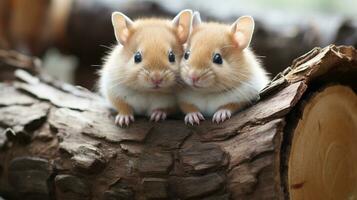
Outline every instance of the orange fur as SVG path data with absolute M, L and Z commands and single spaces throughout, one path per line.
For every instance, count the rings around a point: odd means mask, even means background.
M 184 102 L 180 102 L 179 105 L 180 108 L 182 112 L 186 113 L 185 114 L 193 112 L 199 112 L 199 110 L 195 105 L 188 103 Z
M 115 107 L 119 114 L 124 115 L 133 115 L 133 110 L 131 106 L 123 100 L 120 98 L 114 98 L 111 96 L 108 97 L 111 99 L 109 99 L 114 107 Z
M 227 109 L 231 111 L 233 113 L 234 113 L 240 110 L 247 105 L 249 104 L 247 103 L 231 103 L 224 105 L 219 108 L 220 109 Z
M 142 19 L 136 20 L 132 29 L 131 30 L 131 35 L 128 41 L 128 45 L 125 46 L 125 52 L 130 56 L 136 51 L 140 48 L 145 54 L 145 59 L 143 59 L 148 68 L 153 69 L 164 70 L 169 63 L 167 59 L 167 53 L 170 48 L 175 54 L 177 58 L 181 58 L 183 53 L 183 48 L 179 41 L 177 34 L 175 34 L 175 29 L 171 25 L 171 21 L 162 19 L 150 18 L 148 19 Z

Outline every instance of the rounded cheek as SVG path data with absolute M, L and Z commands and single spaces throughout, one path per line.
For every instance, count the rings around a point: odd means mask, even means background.
M 217 84 L 218 85 L 220 84 L 229 85 L 231 84 L 231 80 L 234 79 L 235 79 L 234 72 L 230 70 L 228 66 L 222 66 L 222 69 L 216 70 L 215 73 L 215 81 Z
M 151 79 L 149 75 L 146 75 L 142 74 L 141 77 L 142 81 L 146 83 L 151 83 Z
M 109 76 L 111 76 L 113 80 L 119 81 L 124 84 L 129 83 L 130 81 L 130 77 L 131 73 L 128 71 L 127 71 L 125 67 L 120 67 L 116 69 L 114 69 L 110 72 Z
M 162 86 L 165 87 L 170 87 L 175 85 L 176 84 L 176 80 L 173 74 L 169 74 L 171 75 L 166 76 L 164 79 Z
M 200 82 L 198 83 L 203 87 L 207 87 L 212 86 L 215 82 L 215 81 L 214 77 L 210 76 L 208 77 L 206 77 L 202 78 Z
M 131 84 L 135 86 L 136 85 L 147 85 L 147 80 L 145 79 L 147 79 L 144 73 L 141 72 L 136 70 L 137 71 L 132 70 L 132 73 L 128 76 L 131 80 Z
M 161 87 L 166 88 L 164 87 L 169 87 L 173 85 L 171 81 L 167 79 L 163 79 L 165 80 L 161 83 Z
M 217 80 L 219 76 L 215 70 L 214 69 L 206 75 L 204 77 L 202 80 L 205 87 L 211 87 L 216 85 L 217 84 Z M 212 66 L 211 67 L 212 69 Z

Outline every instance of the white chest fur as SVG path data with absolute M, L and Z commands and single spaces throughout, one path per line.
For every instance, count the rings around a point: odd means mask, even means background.
M 176 100 L 174 94 L 164 94 L 160 93 L 144 92 L 130 89 L 124 86 L 119 85 L 119 86 L 110 89 L 102 88 L 102 93 L 106 96 L 109 94 L 115 97 L 119 98 L 123 100 L 130 105 L 133 109 L 135 114 L 142 115 L 149 115 L 155 109 L 172 108 L 176 106 Z
M 117 95 L 125 101 L 134 109 L 134 114 L 146 115 L 144 114 L 148 115 L 153 111 L 151 110 L 162 108 L 170 108 L 174 107 L 176 103 L 175 98 L 173 94 L 161 94 L 146 92 L 142 92 L 136 91 L 126 88 L 121 87 L 117 87 L 116 90 Z
M 242 103 L 249 102 L 253 101 L 259 97 L 259 91 L 265 87 L 268 82 L 268 77 L 262 72 L 255 74 L 255 76 L 245 83 L 229 91 L 222 92 L 206 93 L 202 93 L 192 90 L 188 88 L 179 93 L 179 101 L 189 103 L 195 105 L 200 111 L 203 115 L 207 116 L 211 116 L 222 106 L 231 103 Z

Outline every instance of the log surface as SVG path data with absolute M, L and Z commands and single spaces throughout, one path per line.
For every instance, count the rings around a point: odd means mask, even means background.
M 261 99 L 252 106 L 236 114 L 229 120 L 219 125 L 213 124 L 208 120 L 197 126 L 185 126 L 182 119 L 170 119 L 164 122 L 154 123 L 140 117 L 130 128 L 118 128 L 113 122 L 114 113 L 104 106 L 100 97 L 82 88 L 60 83 L 43 74 L 34 76 L 23 70 L 16 70 L 15 75 L 18 80 L 8 83 L 0 83 L 0 195 L 9 199 L 223 199 L 283 199 L 289 196 L 287 188 L 286 169 L 290 133 L 288 127 L 300 119 L 295 114 L 309 94 L 330 83 L 348 84 L 351 88 L 356 88 L 357 52 L 351 47 L 329 46 L 323 49 L 318 48 L 295 60 L 290 68 L 279 74 L 261 93 Z

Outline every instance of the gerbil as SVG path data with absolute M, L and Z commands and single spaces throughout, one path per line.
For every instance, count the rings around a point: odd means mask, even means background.
M 195 124 L 199 124 L 200 120 L 204 120 L 204 116 L 212 117 L 212 121 L 218 123 L 222 122 L 231 117 L 233 113 L 241 109 L 259 97 L 259 91 L 267 85 L 269 78 L 254 54 L 249 48 L 254 28 L 254 21 L 252 17 L 248 16 L 239 17 L 232 25 L 228 25 L 217 23 L 202 23 L 198 12 L 194 12 L 192 27 L 192 32 L 188 41 L 184 58 L 181 62 L 180 73 L 182 80 L 188 85 L 178 94 L 178 99 L 181 110 L 186 114 L 185 119 L 185 123 Z
M 174 92 L 179 74 L 179 64 L 183 54 L 183 45 L 186 41 L 190 32 L 192 17 L 192 11 L 188 10 L 183 10 L 172 20 L 152 18 L 144 19 L 140 19 L 133 21 L 122 13 L 116 11 L 112 15 L 112 20 L 114 31 L 118 44 L 105 60 L 103 67 L 100 73 L 99 87 L 102 94 L 118 112 L 114 122 L 121 126 L 128 126 L 130 122 L 134 122 L 134 115 L 148 115 L 152 121 L 164 120 L 168 114 L 177 108 L 177 103 Z

